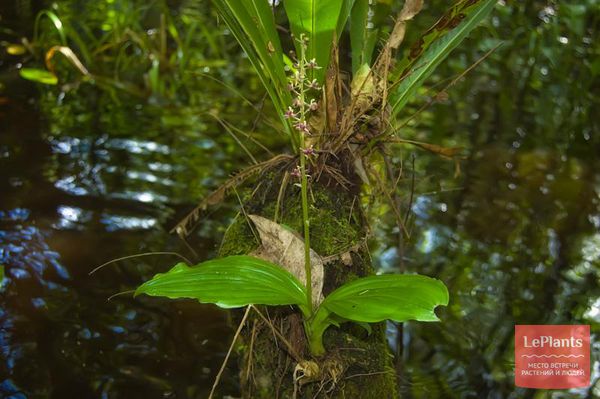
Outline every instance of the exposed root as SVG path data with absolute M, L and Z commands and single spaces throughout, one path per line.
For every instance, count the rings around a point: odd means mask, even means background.
M 250 311 L 251 306 L 248 306 L 240 323 L 233 338 L 227 353 L 219 371 L 216 377 L 210 392 L 208 399 L 212 399 L 215 391 L 219 383 L 220 379 L 228 361 L 237 340 L 245 324 Z
M 184 256 L 176 252 L 146 252 L 148 253 L 143 253 L 125 256 L 111 260 L 95 268 L 87 274 L 91 275 L 95 273 L 106 266 L 110 265 L 110 264 L 125 260 L 142 257 L 160 255 L 168 255 L 177 256 L 189 265 L 194 264 Z
M 247 367 L 245 371 L 245 374 L 242 381 L 243 383 L 247 383 L 253 375 L 253 352 L 257 329 L 257 322 L 259 321 L 255 319 L 253 324 L 248 352 L 248 356 Z
M 302 357 L 298 354 L 294 348 L 289 342 L 281 333 L 272 323 L 272 322 L 265 317 L 255 306 L 251 305 L 248 307 L 251 307 L 267 325 L 269 325 L 275 335 L 283 342 L 286 347 L 288 353 L 293 357 L 296 362 L 302 362 Z
M 283 198 L 284 198 L 285 192 L 287 188 L 290 176 L 290 173 L 286 171 L 284 174 L 280 187 L 277 199 L 274 218 L 273 219 L 275 223 L 278 223 L 279 216 Z

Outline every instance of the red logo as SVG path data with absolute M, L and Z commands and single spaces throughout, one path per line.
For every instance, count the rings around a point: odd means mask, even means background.
M 590 325 L 515 325 L 515 385 L 519 387 L 546 389 L 563 389 L 585 387 L 590 386 Z

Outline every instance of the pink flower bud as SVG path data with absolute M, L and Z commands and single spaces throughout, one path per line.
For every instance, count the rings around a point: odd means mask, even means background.
M 301 171 L 299 166 L 297 164 L 291 172 L 291 176 L 298 178 L 301 176 Z
M 302 149 L 303 154 L 307 156 L 311 156 L 315 154 L 315 151 L 312 145 L 310 147 Z
M 294 110 L 290 107 L 288 107 L 288 108 L 284 114 L 284 116 L 287 120 L 288 119 L 295 117 L 295 115 Z

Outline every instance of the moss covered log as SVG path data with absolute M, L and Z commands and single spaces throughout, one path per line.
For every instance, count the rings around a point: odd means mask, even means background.
M 324 333 L 324 342 L 327 352 L 325 356 L 315 359 L 310 356 L 304 334 L 300 312 L 289 307 L 262 309 L 261 312 L 271 320 L 271 327 L 256 315 L 247 322 L 239 341 L 240 376 L 243 398 L 338 398 L 385 399 L 398 397 L 397 381 L 392 356 L 388 348 L 384 324 L 374 325 L 370 335 L 361 327 L 352 323 L 344 323 L 341 328 L 331 327 Z M 324 257 L 333 257 L 332 261 L 325 263 L 324 295 L 346 282 L 358 277 L 366 276 L 374 273 L 365 244 L 365 224 L 356 194 L 331 183 L 327 184 L 315 182 L 311 185 L 310 230 L 312 248 Z M 245 217 L 241 214 L 234 221 L 225 234 L 220 252 L 221 256 L 249 253 L 259 245 Z M 282 179 L 274 176 L 262 180 L 260 189 L 244 205 L 245 214 L 256 214 L 270 219 L 274 219 Z M 278 222 L 288 226 L 298 232 L 302 231 L 302 211 L 299 188 L 289 183 L 281 199 Z M 286 338 L 287 344 L 276 337 L 274 327 Z M 345 254 L 342 260 L 334 255 Z

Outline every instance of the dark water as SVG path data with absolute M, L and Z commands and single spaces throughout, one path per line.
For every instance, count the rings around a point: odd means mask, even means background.
M 241 128 L 252 129 L 257 113 L 231 97 L 221 86 L 197 79 L 196 97 L 179 103 L 158 97 L 143 100 L 111 95 L 90 85 L 67 91 L 42 89 L 19 78 L 15 66 L 25 59 L 2 56 L 0 97 L 0 263 L 7 271 L 0 295 L 0 393 L 8 398 L 205 398 L 232 338 L 224 311 L 190 302 L 120 296 L 107 301 L 115 293 L 127 291 L 178 260 L 171 254 L 125 260 L 108 266 L 89 277 L 91 269 L 116 257 L 155 251 L 176 252 L 197 260 L 213 256 L 227 222 L 235 213 L 236 199 L 209 211 L 190 239 L 189 247 L 167 232 L 201 197 L 250 160 L 208 112 L 218 113 Z M 541 113 L 536 102 L 528 105 L 513 120 L 503 116 L 515 114 L 501 97 L 510 89 L 499 85 L 507 71 L 491 58 L 489 67 L 474 76 L 472 85 L 456 89 L 466 102 L 452 101 L 431 110 L 411 132 L 426 131 L 428 141 L 464 145 L 468 150 L 457 179 L 452 163 L 421 152 L 407 151 L 401 155 L 406 162 L 415 154 L 413 215 L 409 220 L 411 236 L 399 251 L 392 218 L 374 216 L 373 257 L 381 269 L 416 271 L 444 279 L 451 292 L 451 305 L 440 313 L 443 324 L 406 324 L 401 339 L 403 368 L 400 378 L 405 398 L 600 398 L 600 284 L 600 176 L 597 122 L 591 112 L 593 101 L 580 97 L 579 114 L 565 126 L 550 128 L 534 118 Z M 590 324 L 592 328 L 592 388 L 542 393 L 513 387 L 513 324 Z M 10 30 L 27 36 L 32 13 L 20 1 L 0 9 Z M 221 383 L 222 394 L 236 396 L 235 368 L 232 364 Z M 252 81 L 232 82 L 258 103 L 261 97 Z M 539 95 L 540 86 L 532 81 L 531 99 Z M 412 167 L 402 185 L 410 191 Z M 496 105 L 481 109 L 480 104 L 493 99 Z M 15 38 L 4 31 L 6 41 Z

